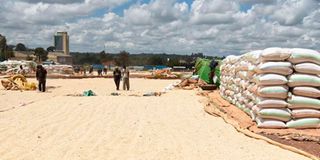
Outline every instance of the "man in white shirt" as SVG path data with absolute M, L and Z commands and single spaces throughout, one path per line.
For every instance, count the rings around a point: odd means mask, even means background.
M 130 86 L 129 81 L 129 69 L 125 66 L 123 66 L 122 74 L 123 76 L 122 75 L 123 79 L 123 90 L 127 90 L 125 89 L 129 90 Z

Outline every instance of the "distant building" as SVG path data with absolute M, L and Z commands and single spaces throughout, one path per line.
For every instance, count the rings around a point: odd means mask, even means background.
M 9 58 L 9 60 L 19 60 L 17 61 L 26 60 L 32 61 L 36 60 L 35 52 L 33 51 L 14 51 L 14 57 Z
M 67 55 L 61 52 L 50 52 L 48 53 L 48 57 L 47 61 L 52 61 L 58 64 L 66 64 L 71 65 L 73 64 L 73 60 L 71 55 Z
M 66 55 L 69 55 L 69 37 L 67 33 L 68 32 L 57 32 L 54 36 L 54 44 L 56 52 L 62 52 Z
M 179 62 L 181 64 L 187 64 L 187 61 L 182 59 L 180 59 Z
M 187 71 L 187 68 L 184 66 L 173 66 L 172 69 L 172 71 Z
M 49 52 L 48 55 L 48 61 L 52 61 L 58 64 L 67 64 L 72 65 L 73 63 L 72 56 L 70 55 L 69 48 L 69 37 L 67 32 L 57 32 L 54 36 L 54 42 L 55 52 Z

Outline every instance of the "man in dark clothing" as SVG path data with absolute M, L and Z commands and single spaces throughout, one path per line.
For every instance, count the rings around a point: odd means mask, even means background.
M 216 75 L 215 76 L 216 67 L 218 66 L 218 62 L 213 59 L 210 64 L 211 71 L 209 77 L 210 77 L 210 81 L 213 80 L 211 81 L 215 84 L 216 83 L 214 79 L 215 79 Z
M 98 76 L 102 76 L 102 69 L 98 69 L 97 72 L 98 72 Z
M 38 87 L 39 91 L 44 92 L 45 92 L 46 88 L 46 80 L 47 72 L 42 65 L 38 65 L 37 68 L 36 73 L 36 77 L 38 81 Z
M 116 85 L 116 89 L 119 90 L 119 88 L 121 77 L 121 72 L 119 68 L 117 67 L 116 67 L 113 73 L 114 79 L 114 81 Z

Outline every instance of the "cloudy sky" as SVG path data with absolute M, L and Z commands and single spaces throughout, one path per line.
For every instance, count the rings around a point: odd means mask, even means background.
M 70 36 L 70 51 L 102 51 L 105 47 L 107 52 L 117 52 L 124 50 L 134 53 L 144 52 L 189 54 L 193 52 L 202 52 L 209 55 L 218 55 L 239 54 L 251 50 L 275 46 L 284 47 L 300 47 L 320 50 L 320 0 L 42 0 L 0 0 L 0 34 L 5 35 L 10 44 L 24 43 L 29 47 L 47 47 L 53 44 L 53 34 L 58 31 L 67 31 Z

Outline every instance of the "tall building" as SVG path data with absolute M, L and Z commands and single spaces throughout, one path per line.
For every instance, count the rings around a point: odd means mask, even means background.
M 53 61 L 58 64 L 67 64 L 72 65 L 72 57 L 69 52 L 69 37 L 67 32 L 57 32 L 54 36 L 54 43 L 55 51 L 53 52 L 49 52 L 48 56 L 48 60 L 51 61 Z
M 54 44 L 56 51 L 61 52 L 62 52 L 67 55 L 69 55 L 69 37 L 67 33 L 68 32 L 57 32 L 54 36 Z

